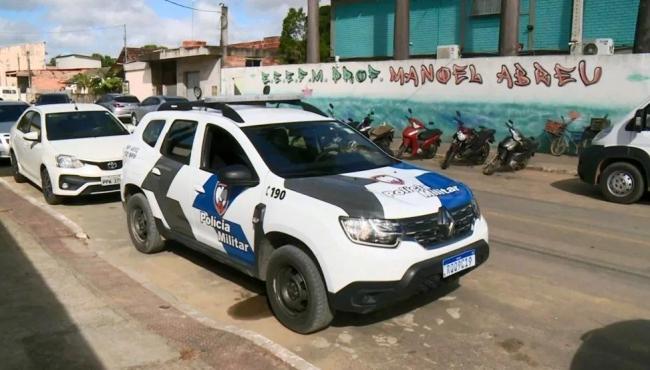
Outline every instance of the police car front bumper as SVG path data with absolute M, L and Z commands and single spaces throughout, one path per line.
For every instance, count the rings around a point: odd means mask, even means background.
M 396 281 L 366 282 L 361 281 L 352 283 L 335 293 L 330 293 L 330 303 L 336 310 L 361 313 L 368 313 L 390 305 L 413 296 L 439 287 L 447 281 L 455 279 L 473 270 L 487 260 L 489 256 L 489 244 L 484 240 L 480 240 L 464 247 L 436 257 L 416 263 L 409 268 L 400 280 Z M 470 250 L 474 250 L 476 263 L 473 267 L 459 272 L 443 279 L 443 260 L 463 253 Z

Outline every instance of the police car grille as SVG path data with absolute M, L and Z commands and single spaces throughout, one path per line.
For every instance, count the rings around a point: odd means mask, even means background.
M 473 223 L 475 219 L 474 211 L 472 206 L 469 204 L 449 211 L 456 222 L 454 232 L 451 236 L 447 236 L 445 228 L 438 225 L 438 213 L 399 220 L 403 229 L 405 239 L 410 239 L 416 241 L 423 246 L 428 248 L 433 247 L 438 243 L 463 237 L 471 233 Z
M 115 160 L 117 161 L 96 162 L 84 161 L 82 162 L 86 164 L 98 166 L 100 169 L 105 170 L 112 170 L 121 169 L 122 167 L 122 161 L 120 160 Z

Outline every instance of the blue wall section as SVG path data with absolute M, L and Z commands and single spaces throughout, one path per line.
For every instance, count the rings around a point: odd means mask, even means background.
M 616 47 L 628 46 L 633 46 L 639 5 L 639 0 L 617 0 L 597 1 L 592 0 L 590 1 L 585 1 L 583 39 L 606 38 L 613 38 L 615 42 Z
M 411 0 L 410 31 L 412 55 L 434 55 L 438 45 L 461 44 L 461 28 L 465 25 L 464 53 L 497 53 L 500 21 L 499 15 L 483 16 L 471 16 L 472 0 Z M 349 1 L 333 0 L 334 43 L 335 55 L 346 58 L 391 57 L 393 48 L 394 0 L 367 0 Z M 613 38 L 617 47 L 631 46 L 633 44 L 639 0 L 585 0 L 584 39 Z M 569 51 L 573 0 L 536 0 L 536 22 L 534 30 L 534 50 L 556 50 Z M 521 0 L 520 31 L 520 40 L 525 50 L 531 50 L 528 44 L 529 0 Z M 461 3 L 465 2 L 465 18 L 464 20 Z

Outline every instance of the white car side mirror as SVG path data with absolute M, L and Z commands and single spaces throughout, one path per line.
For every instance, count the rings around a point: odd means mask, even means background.
M 40 140 L 40 133 L 32 131 L 23 135 L 24 140 L 35 142 L 41 141 Z
M 129 133 L 132 134 L 135 130 L 135 126 L 131 124 L 125 124 L 125 126 Z

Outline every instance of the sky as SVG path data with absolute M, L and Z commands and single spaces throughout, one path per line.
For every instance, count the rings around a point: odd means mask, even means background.
M 147 44 L 156 44 L 171 47 L 178 47 L 182 40 L 191 39 L 194 28 L 194 39 L 204 40 L 213 45 L 219 45 L 219 13 L 191 11 L 162 0 L 0 0 L 0 47 L 28 42 L 46 42 L 46 60 L 57 55 L 74 53 L 83 54 L 101 53 L 117 57 L 123 45 L 123 31 L 122 24 L 126 24 L 128 47 L 135 47 Z M 201 10 L 219 10 L 219 3 L 223 2 L 229 9 L 229 43 L 248 41 L 280 34 L 284 16 L 290 7 L 306 7 L 307 0 L 172 0 Z M 330 1 L 320 1 L 322 5 Z

